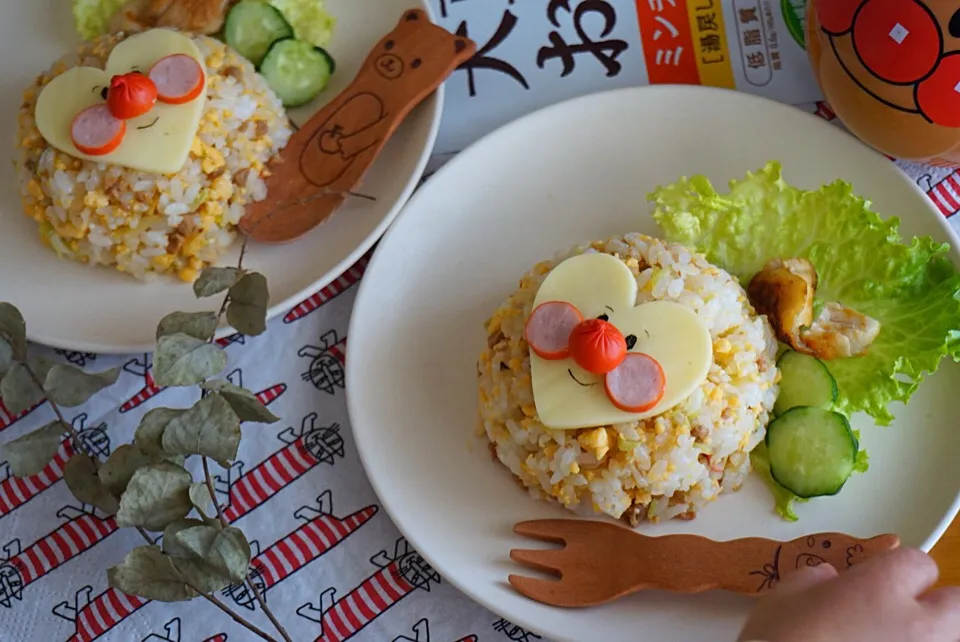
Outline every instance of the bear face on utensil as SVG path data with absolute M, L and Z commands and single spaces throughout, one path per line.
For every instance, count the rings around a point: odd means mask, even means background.
M 954 0 L 813 0 L 808 6 L 807 29 L 808 49 L 815 73 L 828 102 L 847 127 L 860 138 L 882 152 L 895 157 L 944 165 L 960 165 L 960 8 Z
M 582 367 L 583 361 L 569 356 L 561 336 L 556 356 L 544 358 L 530 350 L 532 388 L 538 419 L 550 429 L 576 429 L 632 421 L 660 414 L 679 403 L 705 380 L 712 361 L 712 341 L 708 328 L 692 309 L 673 301 L 649 301 L 637 305 L 638 289 L 636 278 L 624 262 L 613 255 L 592 252 L 572 257 L 555 266 L 540 285 L 533 306 L 536 311 L 544 303 L 565 305 L 588 323 L 598 320 L 613 329 L 613 334 L 622 335 L 626 350 L 624 360 L 600 374 Z M 610 383 L 610 375 L 618 375 L 618 385 L 636 389 L 641 383 L 616 370 L 631 357 L 644 355 L 659 366 L 664 385 L 661 394 L 653 406 L 640 411 L 622 410 L 614 401 Z M 533 313 L 527 323 L 529 332 Z
M 441 45 L 423 37 L 424 32 L 422 28 L 423 23 L 429 23 L 429 17 L 421 10 L 410 10 L 403 16 L 397 29 L 382 40 L 374 50 L 367 62 L 379 76 L 387 80 L 396 80 L 402 77 L 406 71 L 415 71 L 422 68 L 427 69 L 434 65 L 442 67 L 446 59 L 446 56 L 431 56 L 431 48 Z M 441 30 L 431 30 L 431 35 L 448 41 L 449 45 L 443 42 L 441 46 L 449 46 L 457 55 L 473 45 L 465 39 Z M 427 71 L 428 75 L 436 71 Z

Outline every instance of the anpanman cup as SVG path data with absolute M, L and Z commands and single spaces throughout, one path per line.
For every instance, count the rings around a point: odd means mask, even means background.
M 807 12 L 807 49 L 816 76 L 826 100 L 846 127 L 861 140 L 884 154 L 897 158 L 945 166 L 960 166 L 960 4 L 955 0 L 809 0 Z

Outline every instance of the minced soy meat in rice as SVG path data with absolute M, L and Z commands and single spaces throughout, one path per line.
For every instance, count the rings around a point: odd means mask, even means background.
M 265 198 L 264 165 L 287 144 L 292 132 L 280 101 L 249 61 L 213 37 L 193 37 L 204 59 L 207 76 L 207 98 L 196 137 L 184 167 L 176 175 L 158 175 L 76 158 L 52 148 L 39 133 L 34 120 L 34 109 L 41 89 L 56 76 L 74 66 L 83 65 L 103 68 L 113 47 L 127 37 L 119 33 L 83 45 L 77 53 L 62 58 L 25 91 L 19 115 L 17 164 L 24 212 L 38 223 L 41 240 L 63 257 L 87 264 L 112 266 L 143 280 L 159 273 L 171 273 L 190 283 L 204 267 L 216 261 L 235 238 L 234 226 L 243 215 L 245 204 Z
M 604 513 L 635 525 L 642 520 L 658 521 L 677 517 L 689 519 L 720 493 L 739 489 L 750 469 L 749 452 L 764 439 L 765 428 L 777 394 L 779 374 L 775 364 L 777 342 L 767 319 L 756 314 L 735 278 L 683 247 L 638 234 L 629 234 L 574 248 L 538 264 L 521 279 L 518 287 L 485 324 L 489 343 L 478 361 L 481 426 L 496 456 L 536 498 L 553 498 L 577 513 Z M 638 281 L 638 303 L 656 300 L 671 300 L 692 308 L 708 326 L 713 342 L 713 362 L 706 380 L 683 402 L 661 415 L 641 421 L 568 431 L 549 430 L 538 422 L 531 385 L 529 350 L 524 338 L 524 324 L 532 310 L 538 288 L 553 267 L 573 255 L 598 251 L 621 257 Z

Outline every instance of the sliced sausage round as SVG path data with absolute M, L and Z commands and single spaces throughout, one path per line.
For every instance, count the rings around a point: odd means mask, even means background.
M 192 101 L 200 95 L 204 87 L 205 76 L 201 65 L 191 56 L 184 54 L 174 54 L 165 57 L 156 62 L 151 68 L 148 75 L 157 87 L 158 99 L 166 104 L 181 104 Z
M 579 311 L 570 303 L 559 301 L 548 301 L 537 306 L 530 315 L 525 327 L 525 339 L 535 353 L 543 359 L 552 360 L 559 360 L 567 357 L 569 353 L 568 348 L 569 338 L 572 331 L 583 319 Z
M 648 355 L 640 353 L 629 353 L 618 367 L 604 376 L 604 383 L 606 392 L 612 403 L 618 408 L 626 412 L 643 413 L 657 405 L 664 395 L 666 382 L 663 370 L 658 361 Z
M 100 103 L 82 110 L 74 119 L 71 125 L 71 139 L 76 148 L 81 152 L 88 155 L 105 155 L 115 150 L 120 145 L 126 132 L 126 122 L 113 116 L 107 104 Z

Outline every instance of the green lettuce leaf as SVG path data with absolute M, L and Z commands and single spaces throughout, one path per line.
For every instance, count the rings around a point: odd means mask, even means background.
M 666 239 L 692 247 L 705 254 L 708 260 L 734 274 L 744 286 L 769 258 L 803 257 L 811 261 L 819 274 L 817 297 L 820 301 L 836 301 L 879 320 L 883 328 L 866 356 L 825 362 L 840 387 L 836 409 L 848 415 L 862 411 L 872 416 L 879 425 L 889 425 L 894 418 L 887 406 L 895 401 L 906 404 L 926 376 L 935 372 L 944 356 L 960 361 L 960 276 L 948 257 L 949 245 L 924 236 L 904 243 L 898 232 L 899 218 L 883 219 L 871 209 L 871 203 L 855 194 L 850 184 L 840 180 L 816 190 L 801 190 L 784 182 L 780 163 L 772 162 L 756 173 L 748 173 L 744 180 L 731 181 L 729 194 L 720 194 L 704 176 L 685 177 L 675 184 L 658 188 L 647 197 L 655 203 L 654 218 L 663 230 Z
M 93 40 L 107 33 L 109 21 L 127 0 L 74 0 L 72 8 L 76 27 L 78 32 L 83 39 L 88 41 Z
M 794 505 L 797 501 L 802 503 L 808 500 L 799 497 L 790 491 L 784 488 L 774 480 L 770 472 L 769 458 L 765 443 L 760 443 L 750 454 L 751 462 L 753 469 L 765 483 L 773 495 L 776 513 L 785 520 L 795 522 L 799 519 L 794 510 Z
M 769 457 L 766 444 L 761 442 L 750 454 L 752 468 L 766 485 L 773 495 L 776 513 L 785 520 L 795 522 L 799 519 L 794 510 L 796 502 L 805 503 L 809 500 L 796 495 L 779 484 L 773 477 L 770 471 Z M 869 457 L 867 451 L 859 449 L 855 459 L 853 473 L 865 473 L 869 468 Z M 860 437 L 860 431 L 854 431 L 854 435 L 859 443 Z

